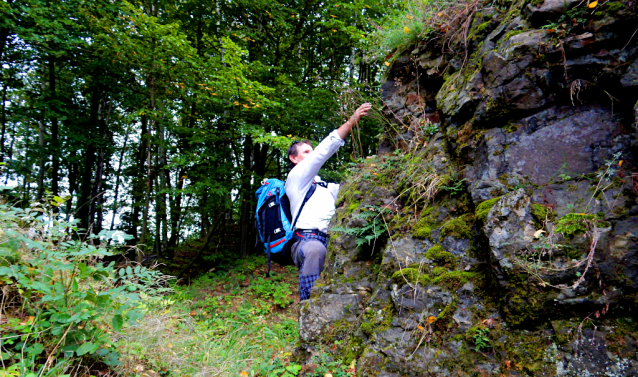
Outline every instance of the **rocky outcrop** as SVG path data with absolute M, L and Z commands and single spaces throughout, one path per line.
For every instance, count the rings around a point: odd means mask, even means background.
M 437 45 L 444 37 L 424 41 L 393 61 L 383 88 L 384 112 L 390 122 L 379 155 L 359 166 L 341 192 L 324 275 L 301 308 L 299 359 L 320 347 L 349 362 L 356 359 L 358 376 L 468 375 L 627 376 L 638 374 L 638 326 L 634 318 L 638 305 L 638 171 L 636 167 L 638 104 L 638 36 L 633 35 L 638 21 L 634 2 L 601 2 L 592 9 L 581 1 L 513 1 L 508 9 L 480 8 L 473 15 L 473 23 L 464 38 L 446 40 L 458 54 L 442 54 Z

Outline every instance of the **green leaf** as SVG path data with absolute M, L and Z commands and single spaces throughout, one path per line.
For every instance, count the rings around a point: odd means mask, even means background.
M 38 355 L 43 352 L 44 348 L 44 346 L 43 345 L 39 343 L 36 343 L 34 344 L 28 348 L 27 353 L 30 355 Z
M 76 351 L 77 356 L 81 356 L 85 354 L 94 352 L 97 347 L 94 343 L 90 342 L 87 342 L 79 346 Z
M 116 331 L 120 331 L 122 328 L 124 321 L 122 315 L 118 314 L 116 314 L 113 318 L 112 323 L 113 329 Z

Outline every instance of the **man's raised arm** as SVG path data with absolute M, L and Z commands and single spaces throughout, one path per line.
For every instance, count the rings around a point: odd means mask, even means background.
M 350 118 L 350 119 L 337 129 L 337 133 L 342 140 L 345 140 L 348 135 L 351 131 L 354 126 L 358 123 L 361 117 L 367 115 L 372 106 L 370 103 L 364 103 L 358 108 Z

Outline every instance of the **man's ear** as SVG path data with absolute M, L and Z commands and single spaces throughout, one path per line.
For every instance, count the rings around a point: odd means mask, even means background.
M 290 155 L 288 156 L 290 160 L 293 164 L 297 164 L 297 157 L 293 155 Z

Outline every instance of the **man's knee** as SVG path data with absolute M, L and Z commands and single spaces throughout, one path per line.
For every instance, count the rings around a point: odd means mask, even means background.
M 307 243 L 303 246 L 304 258 L 307 259 L 324 259 L 327 251 L 325 246 L 321 242 L 313 240 L 312 240 L 305 242 Z
M 323 266 L 326 254 L 326 248 L 320 241 L 311 240 L 306 242 L 303 246 L 304 264 L 303 262 L 302 274 L 306 275 L 319 274 L 323 270 Z

